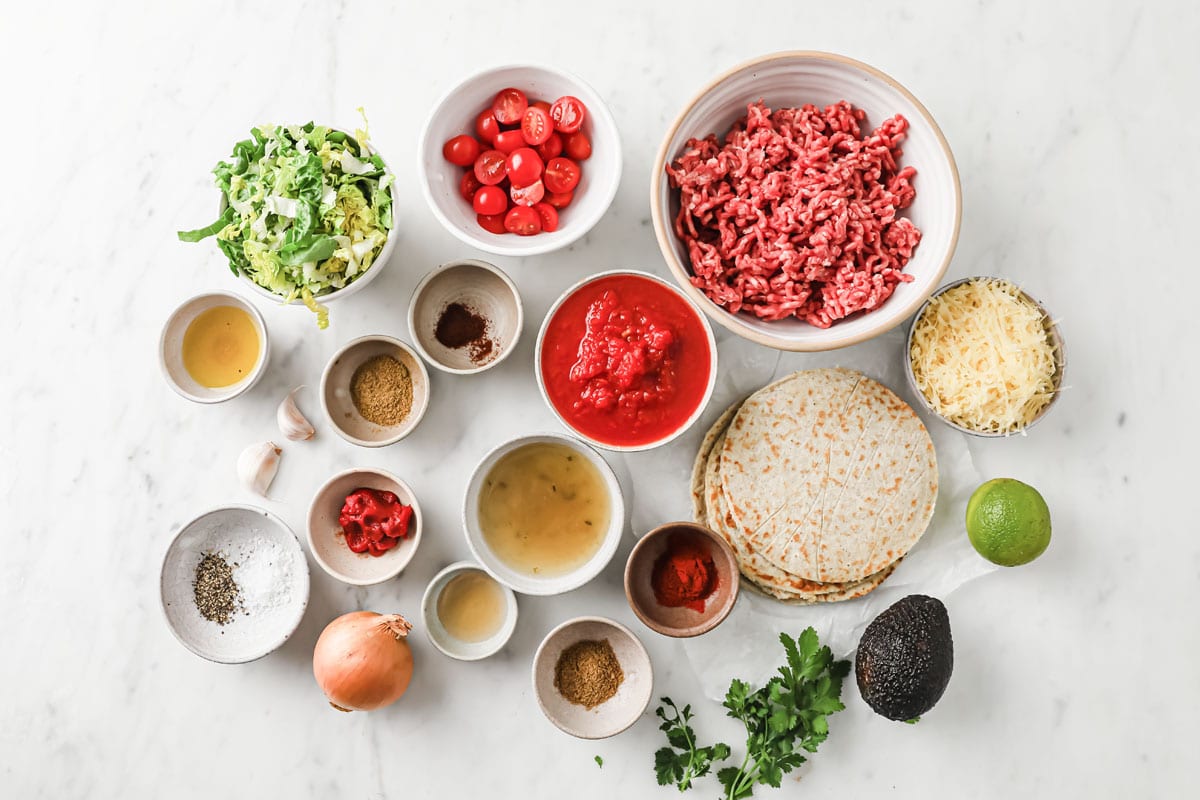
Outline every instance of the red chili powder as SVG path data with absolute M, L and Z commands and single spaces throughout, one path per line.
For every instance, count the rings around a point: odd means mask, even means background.
M 671 536 L 667 550 L 656 560 L 652 574 L 652 584 L 657 601 L 662 605 L 670 607 L 685 607 L 703 613 L 706 599 L 718 588 L 719 578 L 712 556 L 706 548 L 696 542 L 680 536 Z

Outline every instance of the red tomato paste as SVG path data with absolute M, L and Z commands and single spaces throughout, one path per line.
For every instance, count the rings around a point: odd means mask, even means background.
M 548 324 L 543 342 L 540 368 L 547 394 L 558 413 L 577 431 L 602 443 L 619 446 L 638 446 L 659 440 L 682 428 L 704 399 L 710 375 L 711 361 L 707 333 L 696 311 L 668 286 L 638 275 L 609 275 L 584 285 L 561 304 Z
M 347 495 L 338 519 L 347 545 L 353 552 L 381 556 L 407 536 L 413 513 L 411 506 L 402 503 L 393 492 L 360 487 Z

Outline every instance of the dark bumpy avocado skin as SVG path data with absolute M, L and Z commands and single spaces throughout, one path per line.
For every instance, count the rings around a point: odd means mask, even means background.
M 940 600 L 922 595 L 911 595 L 901 599 L 876 617 L 868 626 L 859 642 L 855 662 L 856 679 L 861 695 L 875 712 L 891 720 L 906 721 L 914 719 L 930 710 L 942 696 L 949 682 L 953 667 L 953 643 L 947 610 Z

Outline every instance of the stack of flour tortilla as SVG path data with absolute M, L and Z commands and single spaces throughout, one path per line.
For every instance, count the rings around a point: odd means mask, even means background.
M 930 436 L 914 410 L 888 388 L 858 372 L 844 368 L 799 371 L 765 387 L 725 411 L 704 437 L 693 468 L 692 493 L 695 518 L 721 535 L 735 551 L 743 576 L 760 590 L 781 600 L 799 603 L 833 602 L 861 597 L 879 586 L 922 536 L 933 513 L 938 487 L 936 456 Z

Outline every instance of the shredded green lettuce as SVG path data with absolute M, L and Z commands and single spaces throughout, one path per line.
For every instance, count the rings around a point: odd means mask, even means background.
M 319 328 L 328 327 L 328 309 L 317 300 L 359 279 L 375 263 L 393 227 L 392 176 L 386 173 L 382 159 L 370 150 L 365 113 L 362 128 L 353 136 L 311 123 L 301 126 L 262 126 L 251 129 L 251 137 L 234 145 L 229 161 L 220 161 L 213 170 L 216 185 L 222 190 L 226 206 L 218 220 L 202 228 L 177 233 L 181 241 L 196 242 L 214 235 L 235 275 L 242 275 L 289 302 L 299 299 L 316 314 Z

